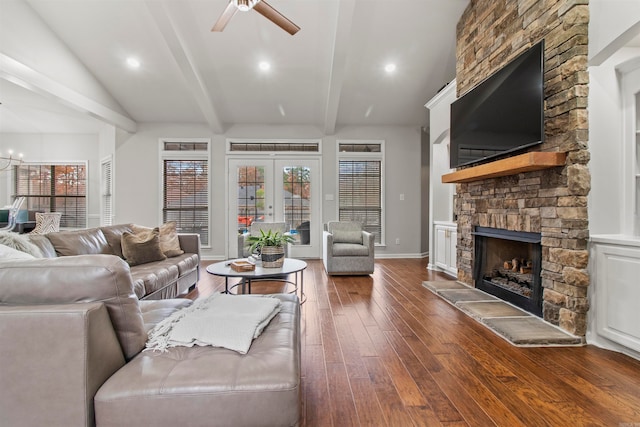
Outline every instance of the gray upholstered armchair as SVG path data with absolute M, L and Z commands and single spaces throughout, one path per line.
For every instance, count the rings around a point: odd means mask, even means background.
M 270 230 L 284 234 L 287 232 L 286 226 L 286 222 L 253 222 L 250 227 L 250 231 L 238 235 L 238 258 L 248 258 L 251 254 L 249 250 L 250 245 L 246 239 L 251 235 L 256 236 L 260 236 L 260 230 L 263 230 L 265 233 Z M 288 257 L 288 244 L 284 246 L 285 253 L 285 257 Z
M 364 275 L 373 273 L 374 269 L 374 236 L 370 233 L 363 230 L 361 224 L 357 222 L 336 221 L 332 221 L 327 223 L 326 229 L 323 233 L 323 261 L 325 269 L 329 275 Z

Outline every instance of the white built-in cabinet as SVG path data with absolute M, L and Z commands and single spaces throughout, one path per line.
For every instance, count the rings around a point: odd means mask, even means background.
M 640 311 L 638 305 L 640 298 L 640 240 L 631 238 L 623 239 L 619 236 L 598 236 L 592 238 L 592 256 L 595 255 L 595 278 L 592 282 L 595 296 L 592 300 L 596 304 L 592 308 L 596 317 L 596 327 L 598 335 L 618 344 L 640 353 Z
M 455 223 L 441 222 L 434 222 L 435 235 L 434 244 L 435 244 L 434 253 L 434 263 L 437 268 L 457 278 L 457 267 L 456 263 L 457 259 L 457 226 Z
M 450 108 L 451 104 L 456 98 L 456 85 L 455 80 L 450 83 L 437 94 L 425 105 L 430 110 L 430 152 L 429 163 L 430 167 L 429 186 L 429 221 L 430 225 L 429 242 L 429 269 L 444 271 L 457 277 L 456 258 L 457 229 L 454 219 L 454 207 L 455 185 L 442 183 L 442 175 L 452 172 L 449 166 L 449 146 Z

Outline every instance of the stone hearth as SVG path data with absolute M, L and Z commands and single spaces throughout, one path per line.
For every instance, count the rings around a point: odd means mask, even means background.
M 455 281 L 424 281 L 423 286 L 431 291 L 513 344 L 519 346 L 568 346 L 583 345 L 581 338 L 567 333 L 555 326 L 514 306 L 500 300 L 478 289 L 474 289 Z

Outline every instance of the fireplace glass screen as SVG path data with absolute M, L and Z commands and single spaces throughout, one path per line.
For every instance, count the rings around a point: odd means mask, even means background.
M 476 287 L 537 315 L 541 315 L 542 311 L 541 302 L 541 280 L 540 275 L 541 255 L 540 234 L 534 233 L 518 232 L 481 227 L 477 227 L 474 234 L 475 244 L 474 277 Z

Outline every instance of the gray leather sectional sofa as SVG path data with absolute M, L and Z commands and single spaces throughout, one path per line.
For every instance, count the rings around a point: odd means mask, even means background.
M 127 263 L 119 257 L 109 254 L 82 254 L 23 260 L 0 260 L 0 424 L 10 426 L 100 426 L 297 426 L 300 412 L 300 308 L 296 295 L 276 295 L 281 301 L 281 310 L 252 344 L 248 353 L 244 355 L 222 348 L 209 347 L 174 347 L 165 352 L 144 351 L 148 330 L 177 310 L 192 304 L 188 299 L 141 299 L 137 292 L 140 288 Z M 144 297 L 173 293 L 172 284 L 152 291 Z M 180 278 L 173 282 L 178 293 Z
M 162 260 L 131 266 L 130 271 L 133 280 L 134 292 L 139 299 L 160 299 L 173 298 L 186 292 L 197 283 L 199 271 L 200 249 L 200 243 L 198 234 L 178 234 L 180 246 L 184 254 Z M 50 258 L 83 255 L 110 254 L 123 258 L 121 243 L 122 234 L 126 231 L 131 232 L 133 225 L 128 223 L 110 226 L 70 231 L 63 231 L 40 235 L 28 235 L 30 241 L 39 247 L 45 257 Z

